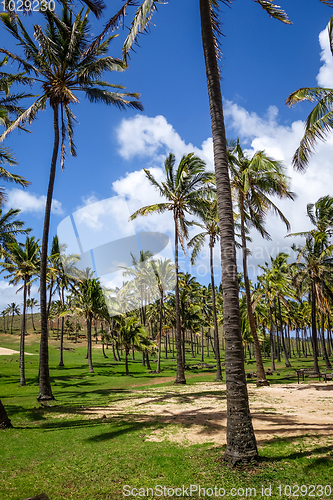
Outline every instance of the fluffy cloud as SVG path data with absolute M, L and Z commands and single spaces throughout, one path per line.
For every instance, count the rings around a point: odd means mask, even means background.
M 8 284 L 8 281 L 0 281 L 0 312 L 7 307 L 10 303 L 14 302 L 19 305 L 22 311 L 23 297 L 23 291 L 16 293 L 19 286 L 13 286 Z M 39 301 L 38 287 L 34 284 L 31 288 L 31 294 L 30 296 L 35 298 Z M 35 308 L 35 312 L 37 311 Z
M 332 54 L 330 48 L 329 36 L 328 31 L 328 26 L 319 34 L 319 41 L 321 49 L 322 49 L 320 58 L 323 63 L 321 67 L 317 76 L 317 81 L 319 86 L 325 87 L 332 88 L 333 76 L 333 59 Z
M 213 168 L 212 138 L 210 138 L 204 141 L 201 148 L 197 148 L 191 143 L 187 144 L 182 140 L 180 136 L 168 122 L 164 116 L 151 117 L 140 115 L 136 115 L 135 117 L 122 120 L 119 127 L 116 132 L 119 145 L 118 153 L 125 159 L 129 160 L 135 157 L 149 158 L 153 162 L 158 163 L 160 166 L 164 161 L 166 156 L 170 151 L 175 155 L 178 160 L 185 154 L 193 152 L 205 160 L 209 168 Z
M 18 208 L 23 212 L 31 212 L 40 214 L 44 213 L 46 201 L 46 196 L 42 195 L 38 195 L 27 191 L 16 188 L 11 189 L 13 190 L 8 191 L 7 198 L 6 207 L 9 208 L 13 207 Z M 63 211 L 61 203 L 57 200 L 53 198 L 52 205 L 52 213 L 56 215 L 62 215 Z

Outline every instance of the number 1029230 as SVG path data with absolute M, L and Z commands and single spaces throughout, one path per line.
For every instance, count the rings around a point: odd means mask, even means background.
M 53 12 L 55 9 L 55 0 L 2 0 L 0 3 L 3 12 L 7 11 L 14 12 L 44 12 L 48 10 Z
M 295 484 L 293 485 L 280 485 L 276 487 L 278 495 L 282 497 L 312 497 L 329 498 L 332 493 L 332 489 L 330 485 L 299 485 Z

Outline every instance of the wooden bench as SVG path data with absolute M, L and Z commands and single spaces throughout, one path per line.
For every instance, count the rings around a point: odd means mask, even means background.
M 303 382 L 305 378 L 305 374 L 308 377 L 313 378 L 317 378 L 317 376 L 320 382 L 322 377 L 324 379 L 325 384 L 328 380 L 332 380 L 332 376 L 333 374 L 322 373 L 313 371 L 314 370 L 302 369 L 297 369 L 295 370 L 297 375 L 298 383 L 299 385 L 300 377 L 301 376 L 302 376 L 302 380 Z

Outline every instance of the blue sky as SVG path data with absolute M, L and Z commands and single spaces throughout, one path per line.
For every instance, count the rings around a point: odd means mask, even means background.
M 126 197 L 129 211 L 156 199 L 156 195 L 143 178 L 142 168 L 152 168 L 159 179 L 163 177 L 161 167 L 167 154 L 172 151 L 179 157 L 190 150 L 203 157 L 212 169 L 211 131 L 204 63 L 201 42 L 198 2 L 191 0 L 170 0 L 169 4 L 160 6 L 153 18 L 150 33 L 140 37 L 139 46 L 132 52 L 129 67 L 124 73 L 109 74 L 108 81 L 125 85 L 129 92 L 139 92 L 145 109 L 142 113 L 131 111 L 123 112 L 98 104 L 92 105 L 85 98 L 73 109 L 79 123 L 75 126 L 75 138 L 78 154 L 76 158 L 67 157 L 64 173 L 58 168 L 54 194 L 55 202 L 50 231 L 51 238 L 63 219 L 80 208 L 86 207 L 86 217 L 91 216 L 87 227 L 92 241 L 106 230 L 100 219 L 102 205 L 90 204 L 119 195 Z M 253 151 L 263 148 L 272 156 L 283 161 L 292 179 L 292 188 L 298 195 L 297 202 L 282 202 L 280 206 L 291 220 L 293 231 L 303 230 L 308 223 L 305 214 L 306 204 L 325 194 L 332 194 L 333 176 L 330 165 L 332 156 L 333 140 L 319 146 L 305 175 L 292 172 L 290 160 L 302 134 L 303 121 L 311 107 L 301 103 L 289 110 L 284 104 L 286 97 L 300 86 L 333 86 L 333 67 L 325 29 L 333 10 L 315 0 L 281 1 L 294 25 L 288 26 L 269 18 L 259 5 L 250 0 L 236 0 L 231 8 L 221 5 L 222 32 L 225 36 L 221 39 L 223 55 L 221 62 L 222 84 L 228 138 L 240 137 L 243 147 Z M 15 130 L 4 144 L 11 147 L 19 163 L 16 172 L 24 176 L 33 184 L 25 191 L 8 184 L 9 206 L 22 208 L 21 217 L 33 230 L 33 234 L 40 239 L 43 221 L 43 197 L 46 193 L 53 140 L 52 113 L 48 109 L 41 112 L 31 127 L 32 135 Z M 284 240 L 285 228 L 275 218 L 269 218 L 267 226 L 273 237 L 272 243 L 263 243 L 259 236 L 254 235 L 249 269 L 255 276 L 258 265 L 279 249 L 289 246 L 289 241 Z M 165 216 L 138 221 L 134 229 L 164 230 L 172 237 L 172 221 Z M 0 283 L 0 307 L 18 298 L 4 283 Z M 107 17 L 112 15 L 122 2 L 117 0 L 105 13 L 105 18 L 98 22 L 91 16 L 93 32 L 98 33 Z M 119 29 L 118 38 L 111 43 L 110 54 L 119 57 L 126 30 Z M 18 51 L 9 35 L 0 25 L 0 45 Z M 40 23 L 38 13 L 23 20 L 32 33 L 32 23 Z M 133 10 L 129 10 L 125 24 L 129 24 Z M 204 268 L 206 261 L 204 256 L 198 264 Z M 199 273 L 203 282 L 208 279 Z

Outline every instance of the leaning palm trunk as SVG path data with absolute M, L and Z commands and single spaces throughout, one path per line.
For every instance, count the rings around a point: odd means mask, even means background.
M 240 203 L 241 225 L 242 254 L 244 280 L 245 286 L 247 310 L 251 332 L 253 339 L 254 344 L 256 361 L 257 379 L 257 386 L 269 386 L 269 383 L 266 378 L 261 352 L 260 345 L 257 333 L 257 327 L 256 320 L 253 313 L 251 299 L 250 283 L 249 282 L 247 264 L 247 253 L 245 229 L 244 210 L 244 199 L 242 194 L 240 194 Z
M 59 127 L 58 104 L 55 104 L 53 109 L 54 113 L 54 142 L 49 181 L 45 211 L 42 243 L 40 273 L 40 301 L 41 323 L 40 357 L 39 362 L 39 394 L 37 400 L 50 400 L 54 399 L 51 388 L 49 372 L 48 334 L 47 300 L 46 291 L 47 263 L 48 243 L 50 219 L 52 201 L 59 145 Z
M 23 297 L 23 301 L 22 322 L 21 327 L 20 350 L 20 383 L 21 387 L 26 385 L 25 374 L 25 361 L 24 356 L 25 340 L 26 318 L 26 310 L 27 288 L 27 283 L 26 278 L 24 278 Z
M 213 243 L 211 240 L 210 245 L 210 268 L 211 274 L 212 296 L 212 307 L 213 311 L 214 331 L 214 343 L 216 362 L 217 366 L 216 377 L 216 381 L 220 381 L 223 380 L 221 368 L 220 352 L 219 345 L 219 338 L 218 331 L 217 316 L 216 309 L 215 290 L 214 272 L 213 265 Z
M 219 73 L 216 54 L 216 48 L 211 16 L 211 7 L 210 0 L 200 0 L 201 29 L 207 79 L 211 118 L 218 206 L 221 240 L 221 254 L 223 285 L 225 348 L 225 361 L 227 392 L 227 447 L 224 458 L 232 463 L 257 456 L 258 452 L 250 414 L 245 372 L 240 323 L 238 287 L 233 212 L 227 156 L 226 141 Z
M 176 327 L 175 338 L 176 342 L 177 362 L 177 373 L 176 377 L 175 384 L 186 384 L 185 374 L 184 370 L 185 360 L 183 363 L 182 350 L 182 337 L 181 332 L 180 309 L 179 284 L 178 275 L 179 270 L 178 267 L 178 236 L 176 218 L 175 221 L 175 297 L 176 319 Z M 185 349 L 184 352 L 185 355 Z
M 0 429 L 10 428 L 13 427 L 5 409 L 0 399 Z

